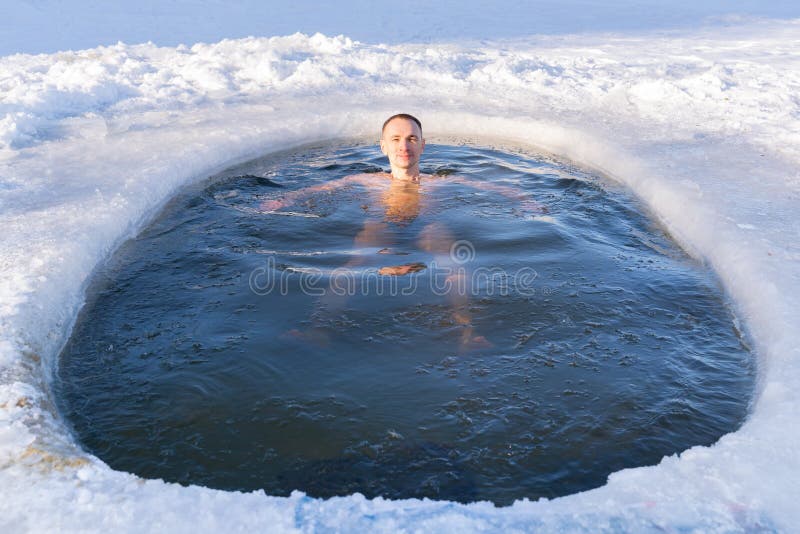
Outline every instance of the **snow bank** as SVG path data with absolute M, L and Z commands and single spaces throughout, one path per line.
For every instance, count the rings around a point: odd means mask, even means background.
M 0 490 L 0 527 L 3 531 L 92 529 L 185 531 L 234 529 L 379 531 L 482 530 L 789 530 L 800 523 L 795 497 L 800 494 L 797 413 L 800 402 L 800 219 L 797 208 L 800 197 L 800 22 L 754 22 L 732 28 L 654 36 L 573 36 L 463 45 L 370 45 L 322 35 L 233 40 L 175 48 L 122 45 L 39 56 L 18 55 L 0 58 Z M 755 341 L 759 362 L 759 390 L 746 424 L 711 447 L 696 447 L 658 464 L 614 473 L 602 488 L 550 501 L 521 501 L 501 510 L 487 503 L 367 500 L 358 495 L 326 500 L 231 493 L 146 480 L 113 470 L 78 448 L 54 409 L 49 386 L 59 350 L 70 332 L 91 272 L 124 240 L 134 235 L 178 188 L 241 160 L 310 142 L 353 136 L 374 136 L 384 116 L 403 110 L 421 116 L 428 138 L 441 135 L 540 147 L 592 167 L 632 187 L 681 244 L 716 269 Z

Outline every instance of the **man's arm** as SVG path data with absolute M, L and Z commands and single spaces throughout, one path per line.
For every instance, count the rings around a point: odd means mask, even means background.
M 375 185 L 375 174 L 363 174 L 352 175 L 320 184 L 284 193 L 280 199 L 271 199 L 263 201 L 260 206 L 261 211 L 272 212 L 291 206 L 303 198 L 319 192 L 330 192 L 352 184 L 369 185 Z
M 529 194 L 522 191 L 516 188 L 488 182 L 469 179 L 461 176 L 449 176 L 444 179 L 449 182 L 453 182 L 465 185 L 477 189 L 495 192 L 503 195 L 508 198 L 518 201 L 520 208 L 527 212 L 529 211 L 533 212 L 546 213 L 548 209 L 544 205 L 531 198 Z

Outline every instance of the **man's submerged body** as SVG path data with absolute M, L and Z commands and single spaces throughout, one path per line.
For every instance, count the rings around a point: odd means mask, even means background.
M 427 200 L 431 199 L 436 188 L 446 185 L 457 184 L 483 190 L 494 191 L 518 202 L 521 210 L 536 213 L 544 213 L 544 208 L 534 201 L 525 199 L 525 195 L 514 188 L 471 180 L 458 176 L 440 176 L 419 174 L 414 181 L 394 179 L 390 173 L 373 173 L 352 175 L 318 185 L 287 193 L 281 199 L 264 201 L 261 205 L 261 211 L 276 212 L 291 207 L 306 198 L 313 198 L 315 194 L 335 191 L 350 186 L 363 186 L 371 197 L 368 207 L 381 206 L 384 215 L 382 220 L 366 220 L 363 229 L 355 236 L 355 244 L 362 248 L 391 246 L 389 231 L 391 225 L 406 226 L 425 212 Z M 449 253 L 451 245 L 455 240 L 442 223 L 435 222 L 427 224 L 419 234 L 419 249 L 436 254 Z M 407 267 L 420 264 L 409 264 L 383 268 L 378 272 L 383 275 L 400 275 L 421 270 Z M 378 251 L 385 254 L 389 251 L 384 248 Z
M 382 247 L 377 253 L 391 253 L 391 225 L 406 226 L 416 219 L 423 211 L 432 189 L 445 184 L 458 184 L 483 190 L 493 191 L 519 202 L 521 210 L 542 213 L 545 208 L 514 188 L 452 176 L 422 175 L 419 170 L 419 161 L 425 145 L 419 121 L 408 115 L 401 114 L 390 118 L 384 124 L 380 142 L 381 150 L 389 159 L 392 172 L 354 175 L 287 193 L 280 199 L 262 202 L 261 209 L 267 212 L 276 212 L 291 206 L 305 197 L 324 192 L 331 192 L 347 186 L 362 185 L 383 209 L 383 220 L 367 220 L 354 240 L 355 248 Z M 490 345 L 484 337 L 473 335 L 467 295 L 454 289 L 464 287 L 465 269 L 453 269 L 448 281 L 452 289 L 446 296 L 452 307 L 452 319 L 462 327 L 461 348 L 479 347 Z M 418 248 L 435 256 L 439 267 L 455 267 L 450 248 L 456 240 L 445 224 L 434 222 L 423 227 L 417 238 Z M 417 262 L 381 267 L 377 273 L 387 276 L 400 276 L 424 270 L 427 265 Z M 355 256 L 342 267 L 355 267 L 364 261 L 363 257 Z

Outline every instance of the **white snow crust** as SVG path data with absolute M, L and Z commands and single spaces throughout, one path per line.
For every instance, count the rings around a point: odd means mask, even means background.
M 798 414 L 800 406 L 800 30 L 800 20 L 746 20 L 736 24 L 671 31 L 535 37 L 479 42 L 368 44 L 322 34 L 231 40 L 191 46 L 117 45 L 43 55 L 13 55 L 0 58 L 0 532 L 112 531 L 343 531 L 347 532 L 450 531 L 795 531 L 800 523 L 800 464 Z M 77 446 L 53 404 L 50 387 L 59 350 L 68 337 L 93 270 L 126 239 L 134 236 L 179 188 L 249 158 L 311 142 L 377 134 L 383 118 L 403 110 L 421 117 L 427 137 L 458 137 L 544 149 L 606 174 L 631 188 L 682 246 L 716 270 L 755 346 L 758 362 L 758 388 L 746 423 L 711 447 L 696 447 L 655 464 L 614 473 L 602 488 L 552 500 L 518 501 L 511 507 L 418 500 L 391 501 L 354 495 L 320 501 L 297 492 L 287 498 L 179 486 L 115 471 Z

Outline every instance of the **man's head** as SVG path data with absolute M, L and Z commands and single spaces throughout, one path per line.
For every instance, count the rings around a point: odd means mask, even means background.
M 422 136 L 422 129 L 420 121 L 416 118 L 407 114 L 397 114 L 386 120 L 383 126 L 380 143 L 381 150 L 389 159 L 393 176 L 398 177 L 406 175 L 419 176 L 419 161 L 426 142 Z
M 389 123 L 396 119 L 402 119 L 414 122 L 418 126 L 421 136 L 422 130 L 422 126 L 420 120 L 413 116 L 409 114 L 403 113 L 399 113 L 401 114 L 396 114 L 390 117 L 383 123 L 382 130 L 382 137 Z

